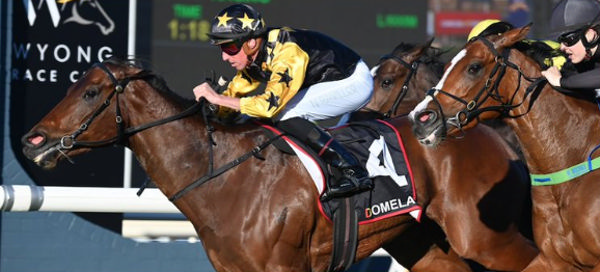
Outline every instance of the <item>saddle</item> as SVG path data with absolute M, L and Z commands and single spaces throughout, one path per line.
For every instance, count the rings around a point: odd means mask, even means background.
M 401 137 L 392 125 L 382 120 L 370 120 L 366 121 L 352 122 L 343 126 L 327 129 L 335 139 L 345 146 L 347 150 L 353 153 L 367 171 L 374 182 L 374 190 L 358 193 L 353 199 L 353 206 L 360 211 L 358 220 L 359 224 L 366 224 L 400 214 L 409 213 L 419 221 L 422 209 L 417 203 L 416 194 L 412 175 Z M 320 195 L 324 192 L 327 180 L 335 176 L 317 154 L 301 142 L 270 125 L 262 124 L 261 126 L 271 134 L 282 135 L 281 140 L 273 143 L 283 152 L 297 155 L 304 164 Z M 340 206 L 333 201 L 320 202 L 321 211 L 323 215 L 331 220 L 333 214 Z

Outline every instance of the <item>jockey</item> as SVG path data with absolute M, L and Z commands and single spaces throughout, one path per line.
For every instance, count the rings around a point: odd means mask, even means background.
M 280 129 L 303 142 L 317 153 L 328 164 L 339 171 L 341 178 L 333 178 L 322 198 L 325 200 L 349 195 L 371 189 L 373 185 L 367 171 L 359 164 L 358 160 L 339 143 L 313 122 L 343 115 L 361 108 L 369 101 L 373 89 L 373 80 L 366 64 L 358 54 L 337 40 L 317 32 L 286 27 L 274 28 L 267 28 L 261 14 L 251 6 L 244 4 L 234 4 L 222 10 L 213 19 L 209 35 L 213 44 L 219 46 L 222 52 L 222 58 L 238 71 L 223 93 L 219 94 L 206 82 L 195 87 L 193 91 L 197 100 L 203 97 L 211 103 L 219 106 L 219 115 L 224 116 L 236 112 L 253 117 L 272 119 Z M 259 93 L 254 92 L 262 83 L 265 89 Z
M 482 21 L 481 21 L 473 27 L 468 36 L 467 40 L 469 41 L 473 38 L 477 36 L 485 37 L 493 34 L 498 35 L 503 33 L 514 28 L 514 26 L 508 22 L 502 21 L 495 19 L 487 19 Z M 558 55 L 545 60 L 545 64 L 556 67 L 560 70 L 566 61 L 565 57 L 561 55 Z M 554 50 L 558 50 L 560 48 L 560 44 L 551 40 L 525 40 L 523 41 L 528 43 L 535 42 L 543 42 Z
M 569 60 L 575 67 L 571 73 L 562 72 L 557 69 L 552 67 L 542 72 L 551 85 L 567 89 L 596 89 L 596 97 L 600 97 L 600 50 L 598 50 L 600 39 L 600 3 L 596 0 L 562 0 L 555 7 L 552 13 L 550 24 L 552 35 L 558 37 L 556 41 L 560 42 L 560 50 L 564 52 L 568 55 Z

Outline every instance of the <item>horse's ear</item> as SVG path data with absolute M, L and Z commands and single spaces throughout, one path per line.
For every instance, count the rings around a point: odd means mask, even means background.
M 418 46 L 408 54 L 405 58 L 405 60 L 409 63 L 411 63 L 418 59 L 420 56 L 427 52 L 427 51 L 431 46 L 432 43 L 434 39 L 434 37 L 432 37 L 423 44 L 419 46 Z
M 499 36 L 501 38 L 497 39 L 494 43 L 494 46 L 496 49 L 501 48 L 509 47 L 525 38 L 529 32 L 532 24 L 531 23 L 521 28 L 517 28 L 510 30 Z
M 424 46 L 428 48 L 432 46 L 431 45 L 433 42 L 435 38 L 436 37 L 431 37 L 430 39 L 425 42 Z

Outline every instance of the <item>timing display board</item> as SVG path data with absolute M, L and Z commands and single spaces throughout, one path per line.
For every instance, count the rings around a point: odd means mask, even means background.
M 315 30 L 329 35 L 351 47 L 363 57 L 369 66 L 374 66 L 381 56 L 388 53 L 401 42 L 422 43 L 426 40 L 426 25 L 427 1 L 393 0 L 304 0 L 300 1 L 282 0 L 212 0 L 208 1 L 188 0 L 168 1 L 154 0 L 153 5 L 151 58 L 155 70 L 165 78 L 171 89 L 185 97 L 192 98 L 192 88 L 203 81 L 212 71 L 230 78 L 235 74 L 235 70 L 221 60 L 221 53 L 218 47 L 211 45 L 206 33 L 210 30 L 210 22 L 214 15 L 227 6 L 238 3 L 250 4 L 261 12 L 268 27 L 285 26 Z

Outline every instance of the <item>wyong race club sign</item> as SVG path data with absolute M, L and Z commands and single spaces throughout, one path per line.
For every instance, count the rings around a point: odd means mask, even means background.
M 112 56 L 127 57 L 129 1 L 102 0 L 15 0 L 13 6 L 10 79 L 10 130 L 11 144 L 16 157 L 35 182 L 42 185 L 87 186 L 122 186 L 123 156 L 123 149 L 111 148 L 77 160 L 75 165 L 63 163 L 54 171 L 45 171 L 25 160 L 20 151 L 21 147 L 20 138 L 63 98 L 69 86 L 75 82 L 93 63 L 100 62 Z M 98 161 L 102 161 L 102 167 L 98 166 Z

